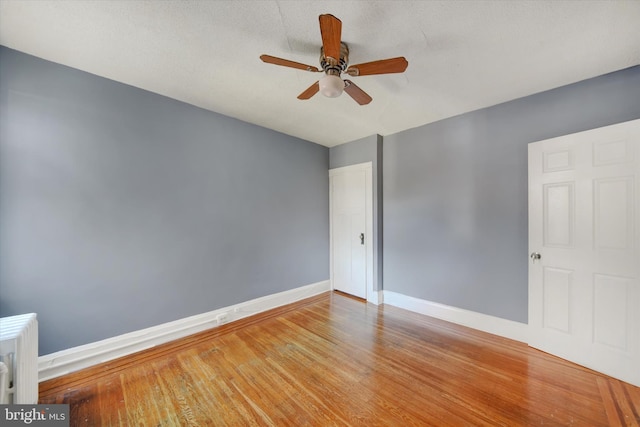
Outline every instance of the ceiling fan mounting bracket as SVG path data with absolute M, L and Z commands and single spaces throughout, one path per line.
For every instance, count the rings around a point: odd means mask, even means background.
M 348 61 L 349 49 L 347 44 L 341 41 L 340 46 L 340 58 L 338 59 L 330 57 L 325 56 L 323 47 L 320 48 L 320 63 L 321 67 L 327 75 L 336 75 L 338 76 L 346 70 L 348 66 Z

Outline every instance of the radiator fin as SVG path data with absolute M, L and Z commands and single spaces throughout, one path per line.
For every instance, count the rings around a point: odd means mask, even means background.
M 36 404 L 38 399 L 38 332 L 37 315 L 33 313 L 0 318 L 0 361 L 7 366 L 6 374 L 0 374 L 3 383 L 0 390 L 4 392 L 0 396 L 0 404 Z

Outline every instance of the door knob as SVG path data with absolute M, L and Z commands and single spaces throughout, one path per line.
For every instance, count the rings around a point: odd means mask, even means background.
M 530 256 L 530 257 L 535 264 L 536 259 L 537 260 L 540 260 L 541 258 L 541 254 L 536 252 L 532 252 Z
M 359 237 L 360 239 L 361 245 L 364 245 L 364 233 L 361 233 Z

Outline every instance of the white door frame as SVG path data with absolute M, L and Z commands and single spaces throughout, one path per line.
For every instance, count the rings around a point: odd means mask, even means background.
M 330 210 L 330 273 L 331 289 L 334 289 L 334 247 L 333 224 L 333 194 L 332 177 L 342 173 L 357 171 L 365 171 L 365 211 L 365 249 L 366 279 L 366 297 L 367 301 L 375 304 L 379 304 L 378 295 L 378 290 L 374 288 L 374 276 L 373 249 L 374 245 L 373 226 L 373 168 L 372 161 L 358 164 L 331 169 L 329 171 L 330 186 L 329 184 Z

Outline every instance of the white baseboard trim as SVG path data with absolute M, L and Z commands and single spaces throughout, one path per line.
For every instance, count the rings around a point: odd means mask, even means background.
M 433 302 L 385 290 L 383 293 L 384 303 L 443 320 L 500 336 L 524 343 L 528 343 L 528 324 L 517 322 L 480 313 Z
M 231 322 L 316 295 L 331 290 L 330 282 L 326 280 L 286 291 L 265 296 L 241 303 L 140 330 L 84 345 L 38 357 L 38 369 L 40 382 L 60 376 L 162 344 Z M 226 315 L 226 320 L 218 323 L 219 315 Z

